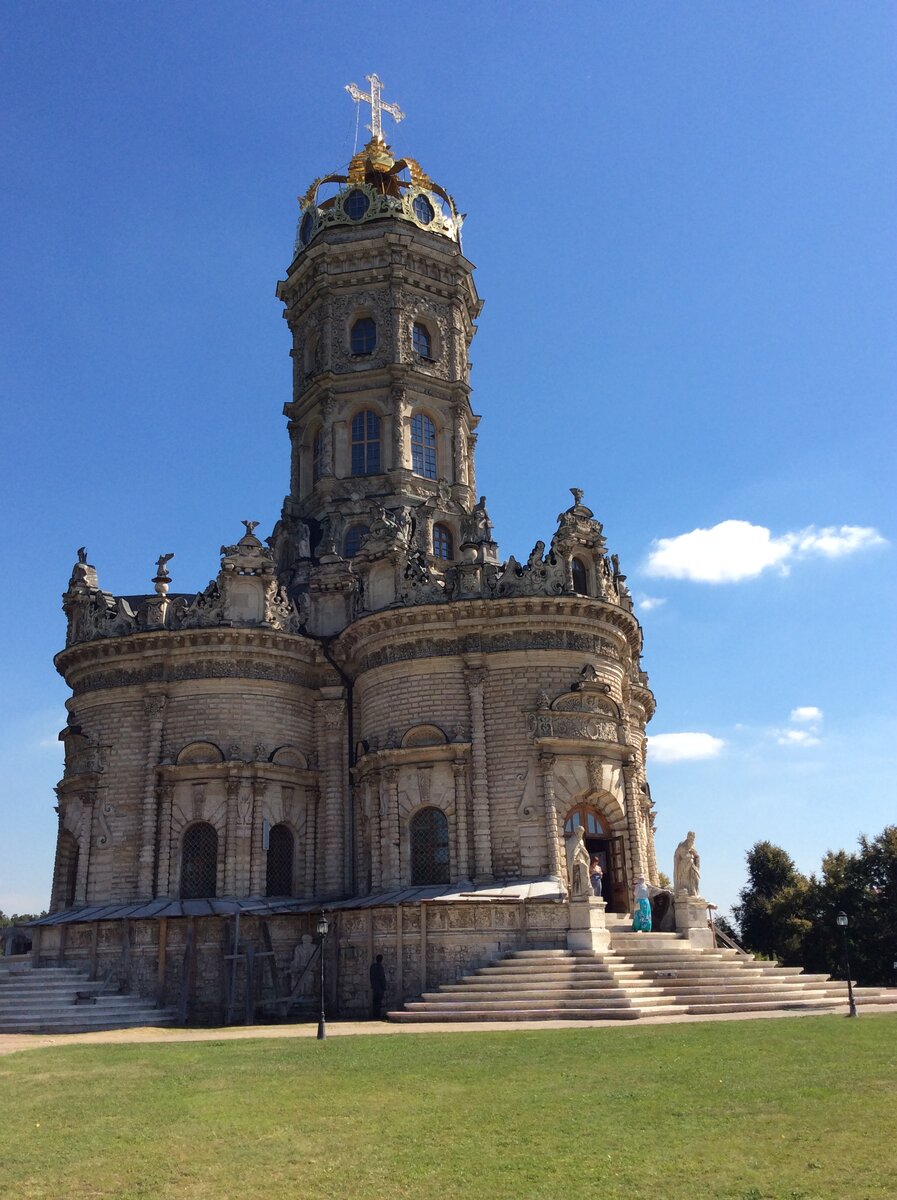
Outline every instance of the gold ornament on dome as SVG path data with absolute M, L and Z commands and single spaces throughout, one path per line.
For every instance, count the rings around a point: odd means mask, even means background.
M 362 92 L 354 83 L 345 86 L 354 101 L 371 103 L 371 138 L 361 151 L 355 153 L 349 163 L 346 174 L 330 174 L 317 178 L 300 198 L 301 215 L 295 250 L 297 254 L 304 250 L 320 229 L 335 225 L 358 225 L 387 216 L 410 222 L 419 228 L 460 243 L 460 230 L 464 217 L 459 213 L 453 198 L 427 175 L 417 160 L 407 157 L 396 160 L 382 133 L 382 113 L 387 112 L 398 122 L 406 115 L 395 105 L 384 103 L 381 95 L 382 83 L 376 75 L 370 75 L 371 92 Z M 329 184 L 338 185 L 338 193 L 319 200 L 321 188 Z M 347 207 L 347 199 L 354 191 L 364 195 L 364 201 L 355 200 Z
M 387 103 L 381 99 L 382 82 L 375 73 L 365 77 L 371 85 L 370 93 L 365 93 L 353 83 L 345 85 L 345 89 L 356 103 L 369 103 L 371 107 L 371 121 L 368 127 L 372 135 L 371 143 L 368 148 L 375 142 L 382 142 L 382 112 L 386 112 L 392 116 L 398 124 L 403 119 L 405 115 L 396 104 Z

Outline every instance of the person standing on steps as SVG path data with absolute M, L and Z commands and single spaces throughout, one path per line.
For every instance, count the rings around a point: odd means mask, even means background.
M 378 954 L 375 960 L 371 965 L 369 971 L 370 984 L 372 993 L 371 1020 L 381 1020 L 383 999 L 386 989 L 386 973 L 383 964 L 383 954 Z
M 650 932 L 652 928 L 652 921 L 649 894 L 646 882 L 643 876 L 638 876 L 634 890 L 634 909 L 632 930 L 636 932 Z
M 592 887 L 593 893 L 596 897 L 602 897 L 603 885 L 603 871 L 598 856 L 593 856 L 590 866 L 590 882 Z

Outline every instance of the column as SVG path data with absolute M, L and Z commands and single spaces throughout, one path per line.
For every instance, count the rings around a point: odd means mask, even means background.
M 472 433 L 468 435 L 467 444 L 467 482 L 473 497 L 476 497 L 477 490 L 475 468 L 475 449 L 477 438 L 476 434 Z
M 288 431 L 290 439 L 291 449 L 290 482 L 290 494 L 297 499 L 300 495 L 301 473 L 301 458 L 303 430 L 303 426 L 294 420 L 288 420 Z
M 74 905 L 87 904 L 94 814 L 94 809 L 97 798 L 97 792 L 84 792 L 80 796 L 82 812 L 78 840 L 78 864 L 76 877 Z
M 144 697 L 144 708 L 147 732 L 143 798 L 140 828 L 140 839 L 138 857 L 137 891 L 140 899 L 153 898 L 153 878 L 154 874 L 157 820 L 156 772 L 161 752 L 162 729 L 166 702 L 164 693 Z
M 465 409 L 463 405 L 459 404 L 452 407 L 453 423 L 453 470 L 452 479 L 453 483 L 467 486 L 468 481 L 467 472 L 467 438 L 465 426 Z
M 322 429 L 321 430 L 322 440 L 320 464 L 320 474 L 322 478 L 332 476 L 334 472 L 333 443 L 333 422 L 332 418 L 334 404 L 331 396 L 326 396 L 321 404 Z
M 316 892 L 315 867 L 317 859 L 316 851 L 317 839 L 317 823 L 320 804 L 320 795 L 317 788 L 306 788 L 305 793 L 306 816 L 305 823 L 303 893 L 304 898 L 311 898 Z
M 399 773 L 397 768 L 388 768 L 381 773 L 381 822 L 383 877 L 384 887 L 395 888 L 401 886 L 400 841 L 398 810 L 398 781 Z
M 456 879 L 463 880 L 469 879 L 469 854 L 467 766 L 465 759 L 456 759 L 451 764 L 454 780 L 455 830 L 456 840 Z
M 371 857 L 371 887 L 373 894 L 381 890 L 383 877 L 382 866 L 381 826 L 380 807 L 380 785 L 379 774 L 375 772 L 368 775 L 365 781 L 367 805 L 370 817 Z
M 227 779 L 226 786 L 227 805 L 226 810 L 224 846 L 219 845 L 219 879 L 223 874 L 222 887 L 222 894 L 234 897 L 237 893 L 237 828 L 239 799 L 242 782 L 239 776 L 233 776 Z M 220 864 L 223 857 L 223 872 Z
M 473 833 L 474 882 L 490 882 L 493 877 L 491 826 L 485 733 L 484 692 L 486 669 L 468 659 L 468 668 L 465 672 L 465 680 L 468 686 L 471 720 L 471 742 Z
M 262 896 L 266 894 L 267 871 L 267 858 L 263 843 L 263 807 L 268 785 L 267 780 L 256 778 L 252 784 L 253 798 L 250 846 L 250 894 L 254 896 Z
M 170 868 L 171 862 L 171 834 L 173 795 L 174 788 L 171 782 L 165 781 L 158 785 L 157 805 L 159 814 L 159 855 L 155 891 L 156 896 L 171 896 Z
M 563 882 L 564 875 L 561 864 L 559 823 L 553 773 L 557 757 L 543 753 L 539 758 L 539 768 L 542 775 L 546 836 L 548 852 L 549 874 Z
M 393 444 L 391 469 L 395 470 L 402 469 L 410 470 L 410 463 L 406 448 L 406 419 L 408 407 L 406 399 L 405 389 L 401 387 L 393 387 L 391 391 L 392 431 L 392 440 Z
M 622 766 L 625 794 L 625 804 L 627 831 L 627 842 L 629 853 L 630 887 L 634 886 L 635 880 L 640 874 L 647 878 L 649 873 L 641 835 L 642 816 L 640 803 L 641 797 L 638 764 L 634 761 Z
M 345 853 L 348 848 L 345 825 L 344 750 L 345 699 L 332 697 L 318 701 L 318 731 L 319 751 L 323 780 L 320 814 L 323 838 L 323 869 L 318 890 L 322 895 L 332 897 L 340 895 L 346 885 Z M 342 689 L 327 688 L 327 692 L 336 691 L 341 693 Z

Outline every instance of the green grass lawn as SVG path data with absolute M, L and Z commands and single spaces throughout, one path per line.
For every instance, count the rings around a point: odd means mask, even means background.
M 897 1197 L 897 1017 L 864 1015 L 854 1022 L 834 1015 L 787 1020 L 508 1033 L 434 1034 L 152 1045 L 80 1046 L 30 1051 L 0 1059 L 0 1194 L 5 1200 L 155 1197 L 194 1200 L 277 1200 L 442 1198 L 554 1200 L 706 1200 L 866 1200 Z

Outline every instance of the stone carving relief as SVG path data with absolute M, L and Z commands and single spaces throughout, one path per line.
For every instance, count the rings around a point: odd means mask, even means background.
M 110 821 L 115 815 L 114 805 L 108 798 L 102 800 L 97 806 L 97 818 L 100 831 L 96 839 L 97 848 L 104 849 L 112 845 L 113 837 Z
M 610 697 L 610 685 L 600 681 L 596 670 L 592 664 L 586 664 L 572 690 L 557 697 L 546 707 L 540 703 L 540 708 L 529 716 L 530 733 L 536 737 L 547 737 L 581 739 L 622 744 L 624 739 L 619 708 Z

